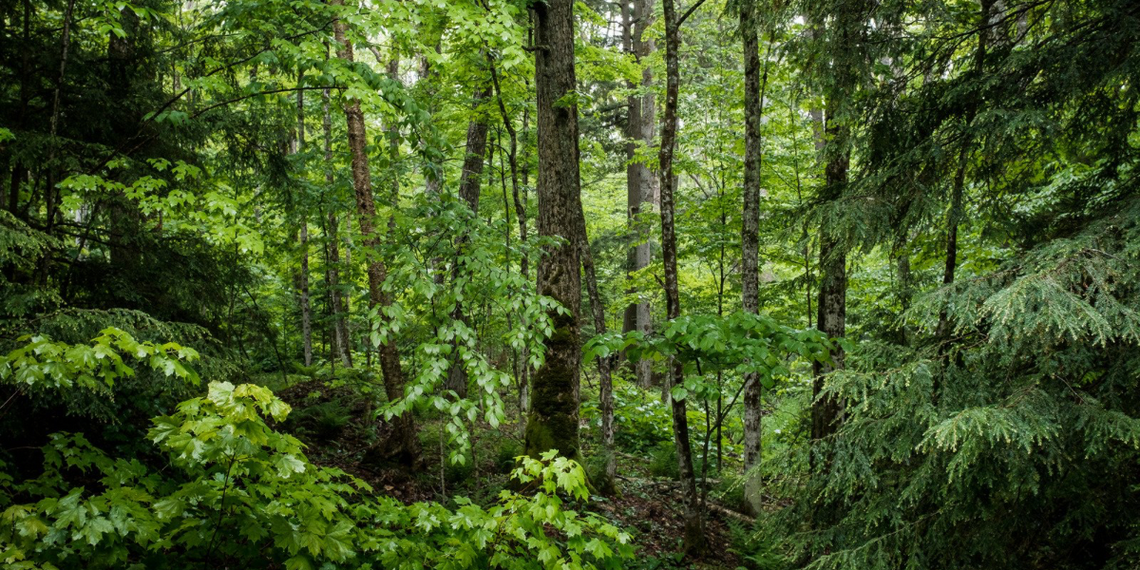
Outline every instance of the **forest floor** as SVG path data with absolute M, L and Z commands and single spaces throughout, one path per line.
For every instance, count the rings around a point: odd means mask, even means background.
M 482 435 L 473 443 L 475 462 L 457 466 L 447 462 L 441 445 L 441 421 L 428 419 L 420 424 L 425 462 L 421 471 L 413 474 L 402 468 L 377 464 L 370 460 L 369 450 L 377 445 L 376 430 L 368 425 L 369 409 L 354 395 L 359 392 L 347 386 L 331 387 L 321 381 L 303 381 L 279 391 L 278 395 L 295 408 L 285 427 L 307 444 L 309 458 L 316 464 L 338 468 L 368 483 L 376 493 L 388 495 L 407 503 L 419 501 L 437 501 L 447 504 L 452 496 L 467 496 L 478 503 L 490 503 L 507 484 L 515 456 L 521 453 L 522 422 L 512 418 L 497 429 L 478 425 L 475 432 Z M 593 497 L 586 508 L 610 519 L 632 535 L 637 553 L 633 568 L 658 569 L 731 569 L 741 567 L 741 559 L 735 547 L 738 539 L 745 535 L 749 526 L 747 518 L 723 507 L 710 508 L 706 521 L 706 533 L 709 540 L 708 554 L 700 560 L 685 560 L 680 553 L 683 524 L 680 488 L 673 479 L 651 476 L 648 459 L 622 453 L 618 457 L 618 497 Z

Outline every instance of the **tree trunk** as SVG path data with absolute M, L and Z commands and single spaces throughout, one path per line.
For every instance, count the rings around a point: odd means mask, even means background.
M 383 284 L 386 278 L 386 268 L 379 256 L 380 238 L 374 227 L 376 215 L 372 192 L 372 185 L 368 159 L 366 152 L 366 135 L 363 115 L 359 100 L 349 100 L 344 102 L 348 134 L 348 141 L 352 157 L 352 174 L 357 205 L 359 224 L 363 243 L 371 258 L 368 264 L 369 301 L 372 308 L 384 308 L 390 306 L 391 301 L 383 290 Z M 409 410 L 392 421 L 393 434 L 387 455 L 405 466 L 418 468 L 423 460 L 412 414 Z M 390 337 L 379 345 L 378 352 L 385 390 L 390 402 L 403 398 L 405 382 L 395 339 Z M 346 24 L 338 19 L 333 24 L 334 36 L 339 45 L 337 56 L 348 62 L 353 61 L 352 45 L 345 35 Z M 343 5 L 343 0 L 331 0 L 332 5 Z M 378 318 L 387 319 L 381 309 Z
M 821 282 L 817 302 L 817 328 L 829 337 L 836 338 L 845 336 L 846 294 L 847 283 L 846 268 L 846 252 L 828 222 L 821 224 L 820 234 L 819 269 Z M 813 396 L 811 436 L 813 440 L 821 440 L 833 434 L 837 428 L 842 414 L 842 405 L 836 398 L 819 398 L 823 388 L 825 375 L 843 366 L 844 351 L 838 346 L 831 351 L 832 362 L 828 364 L 817 362 L 813 363 Z M 825 169 L 824 200 L 837 200 L 847 180 L 849 159 L 846 150 L 830 158 Z M 846 128 L 829 118 L 835 114 L 829 113 L 826 128 L 828 139 L 838 145 L 842 145 L 847 134 Z
M 302 219 L 300 224 L 299 237 L 301 251 L 300 272 L 300 306 L 302 315 L 302 332 L 304 365 L 308 367 L 312 365 L 312 345 L 311 312 L 309 284 L 309 272 L 308 225 L 307 212 L 302 208 Z M 305 127 L 303 99 L 303 90 L 297 89 L 297 117 L 298 123 L 297 144 L 294 150 L 295 154 L 302 152 L 305 144 Z M 298 77 L 298 86 L 303 86 L 303 72 Z
M 679 23 L 673 0 L 664 0 L 666 56 L 666 95 L 659 153 L 661 204 L 662 242 L 667 319 L 672 320 L 680 317 L 680 307 L 674 215 L 677 178 L 673 170 L 674 147 L 676 139 L 679 86 Z M 670 398 L 672 410 L 672 420 L 679 474 L 684 496 L 684 544 L 686 555 L 697 556 L 703 554 L 707 545 L 692 459 L 685 399 Z M 683 363 L 675 358 L 669 365 L 669 388 L 683 382 Z
M 640 170 L 634 161 L 636 146 L 636 140 L 640 134 L 640 120 L 641 102 L 636 93 L 631 93 L 627 98 L 626 142 L 625 146 L 626 160 L 627 216 L 632 245 L 627 253 L 627 279 L 632 281 L 632 274 L 636 269 L 636 256 L 639 243 L 636 232 L 636 218 L 641 206 L 639 176 Z M 623 50 L 637 57 L 633 45 L 633 21 L 629 2 L 621 2 Z M 625 308 L 623 315 L 623 333 L 637 329 L 637 310 L 639 303 L 632 303 Z M 626 289 L 627 294 L 636 294 L 636 289 L 631 285 Z M 627 82 L 627 87 L 631 89 L 635 87 L 635 83 Z
M 342 303 L 339 279 L 340 256 L 339 251 L 339 217 L 334 206 L 330 208 L 327 215 L 326 244 L 328 251 L 328 262 L 326 270 L 326 280 L 329 293 L 329 303 L 333 326 L 333 351 L 341 361 L 342 365 L 348 368 L 352 367 L 350 340 L 345 316 L 346 310 Z M 325 88 L 322 92 L 323 111 L 324 153 L 326 168 L 326 192 L 331 192 L 335 177 L 331 168 L 332 160 L 332 127 L 331 123 L 330 92 Z
M 954 282 L 958 255 L 958 232 L 963 213 L 963 194 L 972 138 L 968 131 L 963 137 L 954 179 L 952 185 L 950 203 L 946 218 L 947 231 L 946 235 L 944 267 L 942 283 L 947 286 Z M 1000 0 L 980 0 L 980 25 L 982 29 L 978 35 L 978 44 L 975 54 L 974 73 L 982 73 L 988 45 L 997 41 L 1001 31 L 999 26 L 1004 8 Z M 949 316 L 944 308 L 941 313 L 935 335 L 942 342 L 947 341 L 950 334 Z M 976 103 L 967 109 L 964 115 L 965 126 L 968 130 L 976 115 Z M 946 347 L 939 349 L 944 351 Z
M 550 311 L 553 332 L 547 340 L 545 361 L 533 375 L 531 403 L 525 434 L 525 452 L 532 457 L 554 448 L 565 457 L 581 459 L 578 431 L 580 342 L 578 317 L 580 306 L 579 248 L 575 244 L 580 206 L 579 190 L 577 102 L 564 98 L 575 94 L 573 0 L 549 0 L 534 4 L 535 26 L 539 169 L 537 189 L 539 201 L 538 231 L 541 236 L 559 238 L 560 243 L 548 247 L 538 266 L 538 292 L 556 300 L 565 311 Z
M 824 186 L 820 195 L 820 202 L 834 202 L 840 199 L 848 180 L 849 152 L 847 145 L 850 128 L 840 120 L 857 83 L 849 65 L 837 65 L 833 71 L 835 78 L 825 98 L 827 110 L 817 125 L 816 141 L 826 157 Z M 819 230 L 819 264 L 820 286 L 817 299 L 817 329 L 832 338 L 842 337 L 845 333 L 847 276 L 846 271 L 846 247 L 826 217 Z M 813 362 L 813 402 L 811 414 L 811 440 L 818 443 L 837 431 L 843 412 L 842 402 L 832 397 L 821 397 L 826 375 L 843 366 L 844 351 L 838 345 L 830 352 L 831 363 Z M 847 62 L 857 48 L 857 27 L 863 23 L 856 21 L 858 10 L 835 13 L 828 23 L 833 27 L 829 44 L 831 62 Z M 826 457 L 813 452 L 811 459 L 813 470 L 826 469 Z
M 637 141 L 652 146 L 655 127 L 654 96 L 652 90 L 652 70 L 644 60 L 655 50 L 654 40 L 643 37 L 645 31 L 652 22 L 653 14 L 653 0 L 633 0 L 631 17 L 626 26 L 628 40 L 626 49 L 633 52 L 643 66 L 641 82 L 642 96 L 631 95 L 627 103 L 629 110 L 627 157 L 632 161 Z M 645 269 L 652 261 L 651 239 L 648 229 L 636 223 L 638 215 L 655 205 L 658 197 L 656 178 L 645 164 L 630 162 L 627 166 L 627 205 L 631 231 L 636 241 L 629 251 L 627 266 L 631 273 Z M 647 336 L 651 331 L 651 307 L 645 299 L 647 295 L 642 294 L 642 300 L 627 307 L 623 318 L 623 332 L 638 330 Z M 652 386 L 652 369 L 649 360 L 642 360 L 635 364 L 636 383 L 644 387 Z M 628 293 L 643 293 L 630 286 Z M 630 13 L 623 3 L 623 16 Z
M 19 197 L 21 189 L 21 184 L 27 173 L 27 171 L 20 162 L 15 162 L 12 169 L 11 178 L 7 197 L 8 201 L 7 206 L 9 212 L 14 216 L 18 217 L 20 212 L 19 207 Z
M 745 0 L 740 9 L 740 17 L 744 62 L 745 157 L 744 162 L 742 236 L 742 309 L 755 315 L 758 311 L 759 279 L 759 217 L 763 152 L 761 131 L 768 74 L 767 62 L 761 67 L 758 29 L 759 23 L 756 2 Z M 761 478 L 757 468 L 761 458 L 762 422 L 762 386 L 756 374 L 749 374 L 745 376 L 744 411 L 744 441 L 745 497 L 753 515 L 759 514 L 761 505 Z
M 519 228 L 520 241 L 522 245 L 526 245 L 528 232 L 527 225 L 527 214 L 524 201 L 520 195 L 519 168 L 517 157 L 518 137 L 510 118 L 504 102 L 494 61 L 489 59 L 489 68 L 497 102 L 503 124 L 509 135 L 510 144 L 508 155 L 511 175 L 513 204 Z M 529 379 L 529 349 L 524 345 L 520 354 L 517 376 L 520 412 L 525 413 L 529 411 L 528 393 Z M 529 282 L 529 260 L 525 250 L 520 259 L 520 273 L 525 282 Z M 526 115 L 524 110 L 524 132 L 527 126 Z M 528 323 L 522 323 L 524 327 Z
M 605 469 L 601 479 L 593 482 L 599 492 L 609 495 L 616 494 L 616 457 L 614 445 L 615 430 L 614 425 L 614 413 L 613 386 L 611 373 L 612 363 L 611 357 L 601 357 L 597 359 L 599 376 L 599 400 L 602 423 L 601 427 L 605 460 Z M 586 278 L 587 289 L 591 304 L 595 333 L 599 335 L 606 333 L 607 329 L 605 321 L 604 306 L 598 288 L 595 267 L 582 208 L 579 200 L 579 223 L 578 246 L 580 250 L 582 268 Z
M 466 141 L 466 153 L 462 168 L 459 186 L 459 196 L 467 205 L 471 212 L 472 220 L 477 219 L 481 186 L 482 173 L 487 146 L 488 125 L 481 116 L 469 122 Z M 459 354 L 460 341 L 457 336 L 452 342 L 452 352 L 446 387 L 455 392 L 459 398 L 467 398 L 468 376 Z M 467 232 L 463 232 L 458 239 L 456 257 L 452 277 L 453 283 L 458 282 L 464 270 L 460 260 L 466 253 L 466 247 L 469 240 Z M 466 326 L 469 320 L 464 312 L 462 302 L 457 302 L 451 317 Z M 482 89 L 476 98 L 475 108 L 490 95 L 489 89 Z

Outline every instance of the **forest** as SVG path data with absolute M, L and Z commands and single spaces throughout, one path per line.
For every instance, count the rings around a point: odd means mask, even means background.
M 365 569 L 1099 570 L 1140 568 L 1140 4 L 1119 0 L 0 0 L 0 566 L 14 570 L 238 568 L 302 570 Z

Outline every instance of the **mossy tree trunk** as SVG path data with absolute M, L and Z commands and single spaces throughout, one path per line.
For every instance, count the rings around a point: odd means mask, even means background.
M 580 292 L 579 253 L 575 238 L 580 210 L 580 192 L 577 110 L 575 92 L 573 0 L 550 0 L 534 4 L 539 169 L 537 187 L 539 207 L 538 224 L 539 236 L 558 238 L 559 243 L 547 248 L 538 265 L 538 292 L 559 302 L 565 310 L 550 312 L 554 332 L 546 342 L 545 362 L 532 375 L 531 405 L 525 433 L 525 452 L 533 457 L 554 448 L 565 457 L 580 458 L 579 425 L 579 367 L 581 355 L 579 327 Z

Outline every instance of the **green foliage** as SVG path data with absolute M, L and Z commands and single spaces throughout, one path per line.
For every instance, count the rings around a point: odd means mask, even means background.
M 389 418 L 414 408 L 432 408 L 446 415 L 450 462 L 464 462 L 470 447 L 469 425 L 482 420 L 495 429 L 505 420 L 501 391 L 513 384 L 511 373 L 492 361 L 480 345 L 480 336 L 475 325 L 455 317 L 455 308 L 461 303 L 468 307 L 485 306 L 483 326 L 498 325 L 496 343 L 530 355 L 529 365 L 536 368 L 543 362 L 544 340 L 551 332 L 549 310 L 564 310 L 551 299 L 537 294 L 534 284 L 502 265 L 504 259 L 536 255 L 538 242 L 507 246 L 501 238 L 502 228 L 491 226 L 474 217 L 463 202 L 449 198 L 443 202 L 423 200 L 399 215 L 398 220 L 419 219 L 417 225 L 410 224 L 396 251 L 390 252 L 400 268 L 389 275 L 385 288 L 403 293 L 400 302 L 383 309 L 386 320 L 374 318 L 370 339 L 375 346 L 392 338 L 414 338 L 415 374 L 406 387 L 404 398 L 388 404 L 383 413 Z M 448 267 L 434 266 L 438 237 L 453 232 L 457 226 L 467 230 L 465 247 L 450 253 Z M 444 386 L 452 364 L 462 367 L 470 387 L 466 398 L 459 398 Z M 463 267 L 463 275 L 443 283 L 434 278 L 441 271 L 452 271 L 454 267 Z
M 512 471 L 516 463 L 516 458 L 523 455 L 522 445 L 514 439 L 504 438 L 500 440 L 496 452 L 496 466 L 504 472 L 508 472 Z
M 195 350 L 172 343 L 156 345 L 148 341 L 140 343 L 123 331 L 109 327 L 91 341 L 91 345 L 73 345 L 54 341 L 44 336 L 30 336 L 22 338 L 26 345 L 0 358 L 0 379 L 23 389 L 52 389 L 78 387 L 94 391 L 108 391 L 119 377 L 133 375 L 133 369 L 124 364 L 123 355 L 140 361 L 169 377 L 173 376 L 197 384 L 199 379 L 196 373 L 182 365 L 180 360 L 197 360 L 198 354 Z
M 507 405 L 521 377 L 542 363 L 552 315 L 576 314 L 584 335 L 595 334 L 587 307 L 559 307 L 536 293 L 534 267 L 551 238 L 533 238 L 547 213 L 536 202 L 535 62 L 544 48 L 526 33 L 532 5 L 514 0 L 401 1 L 29 2 L 0 10 L 0 155 L 0 563 L 14 568 L 143 567 L 430 568 L 681 567 L 670 551 L 629 561 L 628 537 L 586 510 L 582 468 L 563 459 L 523 460 L 516 487 L 491 501 L 401 504 L 343 472 L 313 464 L 294 434 L 332 445 L 372 440 L 378 419 L 409 411 L 434 428 L 420 436 L 445 454 L 448 488 L 476 470 L 470 448 L 505 473 L 515 466 L 517 426 Z M 1132 568 L 1140 564 L 1135 474 L 1140 455 L 1140 298 L 1140 178 L 1140 13 L 1134 0 L 756 3 L 762 83 L 759 316 L 740 313 L 744 83 L 737 0 L 683 3 L 683 13 L 675 203 L 682 319 L 663 323 L 659 262 L 634 272 L 626 253 L 633 241 L 659 252 L 656 208 L 627 208 L 629 164 L 656 169 L 658 143 L 630 130 L 637 100 L 663 102 L 663 53 L 630 53 L 618 26 L 629 3 L 574 2 L 576 89 L 556 96 L 558 109 L 577 108 L 582 211 L 609 331 L 629 302 L 651 303 L 654 333 L 598 334 L 584 356 L 681 362 L 685 374 L 669 395 L 688 402 L 690 424 L 711 438 L 722 404 L 726 467 L 709 499 L 738 505 L 741 388 L 750 373 L 762 383 L 764 516 L 758 533 L 732 529 L 743 564 L 761 568 Z M 670 410 L 658 393 L 617 379 L 614 397 L 617 448 L 649 461 L 651 474 L 676 477 Z M 817 334 L 823 228 L 845 257 L 845 341 Z M 350 101 L 364 114 L 378 234 L 362 237 L 344 111 Z M 468 131 L 480 122 L 489 129 L 477 210 L 455 197 Z M 375 345 L 393 340 L 408 381 L 403 394 L 380 397 Z M 808 420 L 821 392 L 844 403 L 842 426 L 824 441 L 810 441 Z M 291 397 L 294 413 L 262 385 L 293 391 L 303 380 L 328 381 L 319 397 Z M 371 303 L 367 271 L 377 259 L 385 264 L 384 303 Z M 587 399 L 580 410 L 596 450 L 601 403 Z M 338 57 L 332 21 L 344 23 L 355 60 Z M 453 367 L 466 373 L 466 399 L 444 388 Z M 659 13 L 642 37 L 665 45 Z M 809 369 L 818 363 L 841 367 L 817 384 Z M 336 332 L 348 332 L 342 360 Z M 299 366 L 307 342 L 313 365 Z
M 830 361 L 830 349 L 834 342 L 844 343 L 844 339 L 830 340 L 818 330 L 795 330 L 765 316 L 739 311 L 725 317 L 702 315 L 688 315 L 670 321 L 661 333 L 647 337 L 638 331 L 602 335 L 590 340 L 584 349 L 584 359 L 588 360 L 623 351 L 634 361 L 644 358 L 659 360 L 676 358 L 684 365 L 685 381 L 672 387 L 672 397 L 683 400 L 691 394 L 706 398 L 719 392 L 719 386 L 703 380 L 706 374 L 718 371 L 728 371 L 741 375 L 756 374 L 765 388 L 774 387 L 777 378 L 790 376 L 789 357 L 801 356 L 810 361 Z
M 651 475 L 655 477 L 663 477 L 675 481 L 678 477 L 678 470 L 677 457 L 675 445 L 671 442 L 660 442 L 650 453 L 650 462 L 648 468 Z
M 6 210 L 0 210 L 0 266 L 6 270 L 0 273 L 0 299 L 4 299 L 0 308 L 0 314 L 21 317 L 39 308 L 52 305 L 59 300 L 51 290 L 45 291 L 30 283 L 14 280 L 12 276 L 30 273 L 36 266 L 52 249 L 60 246 L 59 242 L 49 234 L 35 230 Z
M 647 453 L 661 443 L 672 441 L 670 409 L 661 401 L 660 391 L 645 391 L 627 382 L 616 383 L 613 396 L 614 400 L 615 442 L 620 449 L 632 454 Z M 592 400 L 583 404 L 581 417 L 599 429 L 601 424 L 600 411 Z
M 918 565 L 934 564 L 1033 567 L 1032 561 L 1070 560 L 1075 549 L 1092 549 L 1097 555 L 1071 567 L 1127 567 L 1135 562 L 1131 493 L 1117 475 L 1140 458 L 1136 400 L 1127 389 L 1138 371 L 1134 318 L 1137 247 L 1140 243 L 1139 206 L 1133 199 L 1078 233 L 1047 241 L 1010 258 L 998 271 L 967 280 L 925 298 L 913 311 L 928 316 L 949 299 L 954 330 L 960 341 L 948 349 L 938 345 L 913 349 L 870 343 L 860 346 L 848 359 L 853 368 L 832 375 L 825 390 L 847 402 L 845 422 L 833 441 L 815 451 L 831 459 L 825 472 L 812 480 L 811 492 L 818 500 L 800 507 L 830 516 L 826 531 L 796 536 L 795 542 L 818 568 L 897 567 L 905 558 Z
M 141 561 L 148 567 L 177 567 L 198 560 L 261 566 L 272 560 L 291 568 L 311 568 L 324 564 L 381 565 L 385 567 L 597 568 L 614 567 L 633 554 L 627 535 L 599 517 L 567 509 L 566 500 L 584 501 L 588 496 L 584 472 L 576 463 L 550 455 L 540 461 L 524 457 L 512 476 L 524 487 L 537 487 L 532 495 L 503 490 L 496 505 L 486 509 L 462 499 L 454 513 L 432 503 L 404 506 L 390 499 L 370 497 L 368 485 L 340 470 L 310 464 L 298 439 L 275 431 L 266 421 L 283 421 L 291 409 L 268 390 L 259 386 L 211 383 L 208 395 L 184 401 L 173 415 L 155 418 L 148 438 L 164 453 L 177 472 L 153 472 L 137 460 L 113 459 L 91 445 L 82 435 L 56 434 L 44 449 L 44 474 L 20 483 L 8 476 L 3 479 L 3 561 L 17 567 L 117 567 L 129 561 Z
M 291 414 L 289 420 L 291 431 L 303 436 L 309 435 L 319 440 L 327 441 L 334 439 L 341 434 L 352 418 L 352 410 L 343 400 L 336 399 L 307 405 Z

